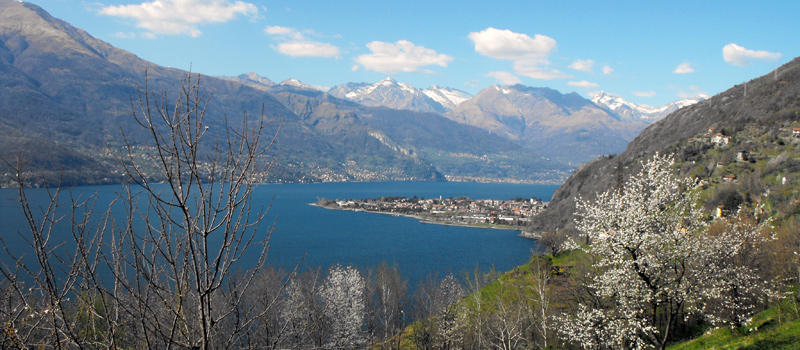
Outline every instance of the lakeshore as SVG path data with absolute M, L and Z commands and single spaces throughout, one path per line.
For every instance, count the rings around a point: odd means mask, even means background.
M 466 197 L 429 199 L 419 198 L 415 196 L 413 198 L 401 197 L 380 197 L 375 199 L 345 200 L 329 200 L 322 198 L 315 203 L 309 204 L 327 209 L 366 212 L 413 218 L 427 224 L 511 230 L 522 231 L 530 217 L 537 214 L 547 206 L 548 202 L 544 202 L 534 197 L 530 198 L 517 198 L 510 200 L 485 199 L 473 200 Z M 528 237 L 522 232 L 522 236 Z
M 256 207 L 270 208 L 259 231 L 259 237 L 270 239 L 267 265 L 291 271 L 299 264 L 302 271 L 319 268 L 324 269 L 337 264 L 370 268 L 378 266 L 382 262 L 397 263 L 402 274 L 408 277 L 411 288 L 432 273 L 458 273 L 480 266 L 485 269 L 493 266 L 500 271 L 510 270 L 528 260 L 532 250 L 541 251 L 539 242 L 518 236 L 519 231 L 507 230 L 487 230 L 483 228 L 438 224 L 424 225 L 417 219 L 394 218 L 389 215 L 371 215 L 360 212 L 327 210 L 308 204 L 316 202 L 321 198 L 373 198 L 386 195 L 433 198 L 465 195 L 474 198 L 510 198 L 522 194 L 550 199 L 557 185 L 497 184 L 451 182 L 368 182 L 362 183 L 271 184 L 259 185 L 252 195 Z M 17 201 L 3 199 L 0 203 L 0 220 L 6 229 L 0 234 L 10 246 L 11 251 L 23 251 L 27 249 L 26 240 L 17 239 L 29 229 Z M 84 186 L 72 188 L 74 194 L 84 196 L 94 193 L 100 194 L 96 207 L 109 207 L 114 201 L 120 188 L 114 185 L 101 186 Z M 27 197 L 35 207 L 46 205 L 51 200 L 46 189 L 28 189 Z M 60 230 L 51 237 L 70 248 L 74 243 L 69 230 Z M 245 253 L 241 259 L 244 269 L 259 258 L 255 251 Z M 0 198 L 16 198 L 17 190 L 0 189 Z M 121 215 L 126 211 L 116 202 L 112 215 Z M 26 261 L 35 264 L 34 256 L 26 255 Z

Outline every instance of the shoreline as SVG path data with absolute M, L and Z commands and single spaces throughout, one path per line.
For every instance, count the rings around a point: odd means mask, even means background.
M 489 229 L 519 231 L 518 236 L 526 238 L 532 238 L 528 235 L 526 235 L 522 228 L 515 228 L 510 226 L 492 225 L 488 224 L 482 225 L 476 224 L 456 223 L 441 221 L 427 219 L 426 217 L 410 214 L 405 214 L 388 212 L 374 211 L 369 211 L 361 209 L 339 208 L 330 207 L 318 205 L 317 203 L 309 203 L 310 206 L 320 207 L 324 209 L 335 210 L 371 213 L 387 215 L 399 217 L 406 217 L 415 219 L 424 224 L 430 224 L 446 226 L 465 227 L 487 229 Z

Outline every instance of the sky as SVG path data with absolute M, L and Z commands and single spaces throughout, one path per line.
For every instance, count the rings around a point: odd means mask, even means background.
M 131 0 L 29 0 L 52 14 L 104 41 L 156 64 L 214 76 L 232 76 L 253 72 L 276 82 L 292 78 L 322 89 L 351 82 L 373 83 L 389 77 L 421 89 L 436 85 L 458 89 L 474 95 L 493 84 L 520 84 L 536 87 L 548 87 L 567 93 L 574 91 L 586 97 L 592 92 L 607 91 L 639 104 L 658 106 L 683 98 L 708 97 L 765 74 L 800 55 L 800 1 L 607 1 L 538 0 L 516 1 L 396 1 Z

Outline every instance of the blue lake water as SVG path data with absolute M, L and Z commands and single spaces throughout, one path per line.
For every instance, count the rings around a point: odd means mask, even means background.
M 266 206 L 273 199 L 272 207 L 263 224 L 275 223 L 275 231 L 271 239 L 267 263 L 292 270 L 301 260 L 305 267 L 326 267 L 336 264 L 350 264 L 365 268 L 375 267 L 382 261 L 397 264 L 401 272 L 413 284 L 431 272 L 456 274 L 477 267 L 487 269 L 493 266 L 499 271 L 505 271 L 526 262 L 532 251 L 539 249 L 535 241 L 518 237 L 518 231 L 423 224 L 412 218 L 392 216 L 372 213 L 330 210 L 309 205 L 320 198 L 335 199 L 356 199 L 398 196 L 430 198 L 467 196 L 473 199 L 505 199 L 534 196 L 549 201 L 557 185 L 404 182 L 378 182 L 369 183 L 273 184 L 259 186 L 254 194 L 254 200 Z M 0 235 L 9 245 L 23 247 L 23 243 L 17 232 L 24 232 L 27 227 L 16 200 L 17 191 L 3 188 L 0 192 Z M 120 186 L 76 187 L 72 192 L 88 194 L 98 191 L 110 197 Z M 29 189 L 29 199 L 34 203 L 44 203 L 46 192 L 42 189 Z

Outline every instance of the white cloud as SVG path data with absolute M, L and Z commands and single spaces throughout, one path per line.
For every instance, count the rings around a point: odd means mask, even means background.
M 255 17 L 259 14 L 255 5 L 241 1 L 219 0 L 155 0 L 155 1 L 129 5 L 109 6 L 101 9 L 100 13 L 106 15 L 132 19 L 137 22 L 136 26 L 158 34 L 190 34 L 193 38 L 201 35 L 200 26 L 211 23 L 220 23 L 229 21 L 240 15 Z
M 277 48 L 279 53 L 295 57 L 338 57 L 340 52 L 339 48 L 331 44 L 312 41 L 292 41 L 288 42 L 280 43 Z
M 500 71 L 491 72 L 486 74 L 487 77 L 491 77 L 496 79 L 500 83 L 504 85 L 511 85 L 520 84 L 521 80 L 516 76 L 510 72 Z
M 635 92 L 631 92 L 636 96 L 641 97 L 651 97 L 656 96 L 656 92 L 652 91 L 643 91 L 645 92 L 639 91 L 633 91 Z
M 573 63 L 569 65 L 569 68 L 580 71 L 588 72 L 586 73 L 592 72 L 593 66 L 595 62 L 593 60 L 589 59 L 584 60 L 580 59 L 576 59 Z
M 537 34 L 532 38 L 525 34 L 515 33 L 508 30 L 501 30 L 490 27 L 480 32 L 472 32 L 467 36 L 475 43 L 475 51 L 487 56 L 500 59 L 515 60 L 535 58 L 545 58 L 551 53 L 556 50 L 556 41 L 549 37 Z
M 602 72 L 607 75 L 612 73 L 615 70 L 608 65 L 606 65 L 602 68 Z
M 328 43 L 307 40 L 302 32 L 293 28 L 278 26 L 268 26 L 263 30 L 266 34 L 274 36 L 279 40 L 287 40 L 277 45 L 277 51 L 283 54 L 295 57 L 339 57 L 340 51 L 338 47 Z M 312 35 L 317 35 L 313 30 L 304 31 Z
M 357 64 L 355 64 L 351 67 L 351 71 L 355 72 L 359 70 L 360 68 L 361 67 Z
M 596 83 L 591 82 L 584 80 L 582 81 L 571 81 L 567 83 L 567 85 L 575 87 L 590 88 L 595 88 L 600 86 Z
M 302 33 L 292 28 L 279 26 L 268 26 L 263 30 L 267 34 L 277 36 L 282 36 L 290 38 L 297 40 L 301 40 L 305 38 Z
M 417 46 L 410 42 L 405 40 L 401 40 L 393 43 L 374 41 L 366 45 L 372 53 L 363 55 L 357 57 L 356 61 L 366 69 L 388 74 L 400 72 L 417 72 L 422 67 L 434 65 L 445 67 L 453 58 L 447 55 L 439 54 L 435 51 L 421 46 Z
M 686 74 L 695 72 L 695 70 L 690 66 L 692 65 L 688 62 L 684 62 L 677 66 L 673 72 L 673 73 L 678 74 Z
M 731 43 L 723 47 L 723 57 L 725 61 L 731 64 L 739 66 L 747 66 L 754 60 L 759 60 L 776 61 L 783 55 L 780 53 L 776 53 L 765 51 L 758 51 L 747 49 L 734 43 Z
M 563 73 L 550 67 L 547 57 L 557 49 L 556 41 L 549 37 L 537 34 L 532 38 L 526 34 L 516 33 L 509 30 L 500 30 L 491 27 L 479 32 L 473 32 L 468 35 L 475 45 L 475 51 L 489 57 L 512 61 L 516 74 L 538 79 L 548 80 L 566 77 Z

